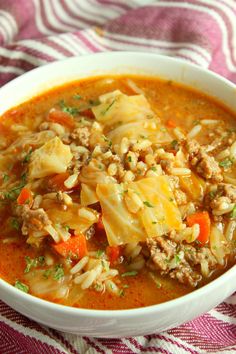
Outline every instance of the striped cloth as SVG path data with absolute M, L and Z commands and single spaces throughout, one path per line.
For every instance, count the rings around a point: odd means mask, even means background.
M 129 50 L 155 52 L 181 58 L 213 70 L 233 81 L 236 82 L 236 0 L 130 0 L 0 0 L 0 85 L 33 68 L 62 58 L 96 52 L 115 50 Z M 81 353 L 167 353 L 236 353 L 236 294 L 208 313 L 195 320 L 169 331 L 142 337 L 119 339 L 97 339 L 67 334 L 47 328 L 27 319 L 0 301 L 0 354 Z

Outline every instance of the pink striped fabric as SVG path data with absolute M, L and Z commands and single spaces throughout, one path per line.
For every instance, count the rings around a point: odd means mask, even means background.
M 29 70 L 40 65 L 67 57 L 103 51 L 122 50 L 148 51 L 178 57 L 215 71 L 236 83 L 236 0 L 128 0 L 0 0 L 0 86 Z M 17 313 L 0 301 L 0 354 L 39 353 L 153 353 L 236 353 L 236 294 L 208 313 L 193 321 L 166 332 L 142 337 L 119 339 L 97 339 L 66 334 L 42 326 Z

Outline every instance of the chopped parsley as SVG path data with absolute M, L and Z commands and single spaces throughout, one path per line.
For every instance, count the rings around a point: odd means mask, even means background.
M 15 187 L 8 191 L 4 193 L 5 200 L 6 199 L 8 199 L 12 201 L 16 200 L 20 193 L 22 188 L 26 185 L 25 184 L 23 181 L 19 186 Z
M 236 203 L 233 208 L 233 209 L 230 214 L 230 218 L 235 218 L 236 216 Z
M 232 159 L 228 158 L 227 158 L 224 160 L 219 162 L 219 166 L 225 168 L 223 169 L 227 169 L 230 168 L 233 163 Z
M 82 98 L 83 97 L 79 94 L 76 94 L 72 97 L 77 100 L 81 100 Z
M 124 289 L 120 289 L 118 294 L 121 298 L 122 297 L 126 294 L 125 293 Z
M 105 110 L 100 113 L 103 115 L 105 115 L 110 109 L 113 105 L 115 103 L 116 99 L 115 99 L 106 107 L 108 108 L 104 109 Z
M 43 277 L 47 279 L 48 279 L 52 272 L 52 270 L 50 269 L 46 269 L 43 274 Z
M 132 157 L 130 156 L 128 156 L 128 162 L 132 162 Z
M 148 207 L 151 208 L 155 207 L 148 201 L 143 201 L 143 204 Z
M 130 271 L 126 272 L 120 275 L 123 277 L 131 276 L 135 276 L 139 273 L 136 271 Z
M 64 272 L 62 264 L 57 264 L 54 269 L 55 271 L 53 277 L 53 279 L 58 281 L 61 280 L 64 276 Z
M 173 148 L 175 150 L 177 150 L 179 146 L 179 144 L 177 140 L 173 140 L 170 144 L 172 149 Z
M 209 196 L 211 200 L 215 198 L 214 197 L 216 196 L 216 191 L 210 191 L 209 194 Z
M 193 123 L 193 125 L 198 125 L 200 122 L 200 120 L 194 120 Z
M 18 220 L 19 219 L 13 218 L 12 218 L 10 223 L 13 230 L 14 229 L 18 231 L 20 228 L 20 224 Z
M 98 250 L 96 255 L 97 255 L 98 258 L 100 258 L 104 255 L 105 251 L 100 249 L 101 250 Z
M 174 202 L 174 198 L 170 197 L 169 200 L 170 202 Z
M 31 269 L 36 267 L 40 265 L 41 266 L 43 266 L 45 262 L 45 258 L 44 256 L 40 256 L 36 258 L 31 259 L 29 256 L 26 256 L 25 259 L 26 263 L 26 267 L 24 271 L 24 273 L 28 273 Z
M 9 179 L 10 178 L 9 175 L 4 173 L 2 177 L 4 183 L 6 183 Z
M 22 162 L 24 163 L 28 163 L 30 160 L 33 150 L 32 147 L 27 154 L 25 156 Z
M 157 168 L 154 166 L 152 166 L 151 169 L 153 171 L 157 171 Z
M 152 221 L 152 224 L 157 224 L 157 221 Z
M 16 288 L 26 293 L 28 293 L 29 289 L 29 287 L 25 284 L 21 282 L 18 280 L 17 279 L 14 285 Z
M 69 114 L 73 116 L 79 113 L 79 111 L 77 107 L 73 107 L 69 106 L 66 105 L 64 100 L 61 100 L 59 103 L 59 105 L 62 111 Z
M 67 231 L 71 230 L 70 229 L 70 226 L 68 225 L 64 225 L 63 228 Z
M 102 135 L 102 139 L 103 138 L 105 142 L 107 142 L 109 147 L 113 146 L 112 145 L 112 141 L 108 139 L 105 135 Z
M 144 135 L 140 135 L 140 138 L 144 139 L 148 139 L 148 137 Z

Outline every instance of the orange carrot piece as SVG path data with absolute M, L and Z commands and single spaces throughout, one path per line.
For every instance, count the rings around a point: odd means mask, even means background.
M 118 261 L 119 257 L 120 257 L 121 249 L 119 246 L 107 246 L 106 251 L 106 253 L 108 257 L 110 262 L 113 264 Z
M 78 234 L 80 235 L 72 236 L 68 241 L 55 244 L 53 246 L 54 250 L 59 254 L 64 257 L 68 257 L 69 256 L 73 258 L 80 259 L 84 257 L 87 253 L 87 242 L 85 236 L 82 234 Z
M 74 120 L 69 113 L 65 112 L 55 109 L 54 109 L 50 111 L 48 115 L 48 120 L 52 122 L 58 123 L 62 125 L 66 126 L 69 128 L 73 128 L 75 124 Z
M 69 189 L 64 185 L 65 180 L 69 177 L 69 173 L 67 172 L 63 173 L 57 174 L 52 177 L 48 180 L 48 186 L 51 190 L 52 189 L 60 190 L 65 191 Z
M 167 126 L 167 127 L 171 128 L 175 128 L 177 126 L 175 122 L 173 120 L 169 119 L 166 124 Z
M 29 189 L 25 188 L 23 188 L 20 193 L 17 199 L 17 204 L 20 205 L 29 204 L 31 206 L 33 202 L 33 198 L 32 193 Z
M 197 239 L 202 245 L 206 244 L 209 240 L 210 234 L 211 223 L 210 219 L 209 214 L 207 211 L 203 211 L 203 212 L 194 213 L 194 214 L 188 216 L 187 219 L 187 223 L 190 227 L 194 225 L 194 224 L 198 224 L 200 228 L 200 232 L 198 237 Z

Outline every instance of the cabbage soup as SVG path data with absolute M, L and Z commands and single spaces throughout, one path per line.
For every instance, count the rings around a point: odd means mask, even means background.
M 134 76 L 112 76 L 93 78 L 71 83 L 44 93 L 8 111 L 0 119 L 0 216 L 1 222 L 0 245 L 0 277 L 22 291 L 47 300 L 70 306 L 94 309 L 110 309 L 114 310 L 141 307 L 160 303 L 186 294 L 216 278 L 235 263 L 236 245 L 236 116 L 218 102 L 203 94 L 170 81 L 163 81 L 155 78 Z

